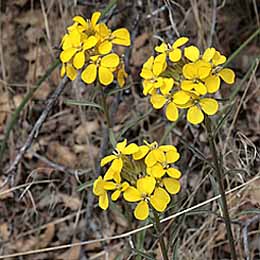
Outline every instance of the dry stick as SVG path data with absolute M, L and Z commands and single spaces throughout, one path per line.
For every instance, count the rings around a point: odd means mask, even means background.
M 235 246 L 231 226 L 231 222 L 229 214 L 228 209 L 226 198 L 223 181 L 223 170 L 220 165 L 219 162 L 217 150 L 214 138 L 212 131 L 212 128 L 211 119 L 208 117 L 205 118 L 205 123 L 207 131 L 210 149 L 213 159 L 215 174 L 216 178 L 219 188 L 219 193 L 220 191 L 222 205 L 223 215 L 224 220 L 227 231 L 227 235 L 230 246 L 231 254 L 232 259 L 235 260 L 237 259 Z
M 244 225 L 242 232 L 243 236 L 243 242 L 244 246 L 245 258 L 246 260 L 250 260 L 250 256 L 249 255 L 250 251 L 249 251 L 248 234 L 248 226 L 255 222 L 256 222 L 260 220 L 260 215 L 256 215 L 258 216 L 255 216 L 251 219 L 247 221 L 246 222 Z
M 48 100 L 46 107 L 39 118 L 38 119 L 35 124 L 26 141 L 22 147 L 19 151 L 14 161 L 6 172 L 6 173 L 10 173 L 15 171 L 17 167 L 24 155 L 27 150 L 31 145 L 33 141 L 33 139 L 37 137 L 39 133 L 40 129 L 54 105 L 56 101 L 59 97 L 65 88 L 69 80 L 67 76 L 64 78 Z
M 125 233 L 109 237 L 104 238 L 85 241 L 76 243 L 68 244 L 46 248 L 35 250 L 31 250 L 29 251 L 0 256 L 0 259 L 6 259 L 11 257 L 15 257 L 34 254 L 53 251 L 63 249 L 79 246 L 91 244 L 99 242 L 114 240 L 123 238 L 128 237 L 139 232 L 147 229 L 153 227 L 153 224 L 149 224 L 142 227 L 129 231 Z M 212 198 L 198 204 L 169 216 L 161 220 L 160 219 L 160 223 L 163 223 L 192 211 L 208 204 L 219 199 L 221 196 L 219 193 L 219 195 L 212 197 Z M 246 186 L 247 186 L 255 181 L 260 179 L 260 176 L 258 175 L 247 182 L 240 185 L 224 193 L 227 195 L 231 193 L 241 189 Z

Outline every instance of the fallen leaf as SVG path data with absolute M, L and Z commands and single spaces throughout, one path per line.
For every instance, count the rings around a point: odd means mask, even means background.
M 76 163 L 76 155 L 71 151 L 69 147 L 65 146 L 62 145 L 57 142 L 51 142 L 48 147 L 47 153 L 49 159 L 54 161 L 58 163 L 71 168 L 75 167 Z
M 76 210 L 80 208 L 81 204 L 80 198 L 76 197 L 62 193 L 59 193 L 58 196 L 59 200 L 63 202 L 66 208 L 70 208 L 72 210 Z
M 6 223 L 2 223 L 4 224 L 0 224 L 0 232 L 1 240 L 3 241 L 7 241 L 9 239 L 10 231 L 8 229 L 8 224 Z
M 47 247 L 48 245 L 52 240 L 54 236 L 55 232 L 55 225 L 53 223 L 49 223 L 47 226 L 46 230 L 45 231 L 40 237 L 38 247 L 41 248 Z
M 62 260 L 75 260 L 79 259 L 80 255 L 80 251 L 81 247 L 79 246 L 75 246 L 67 250 L 63 253 L 57 257 L 57 259 Z M 80 242 L 80 241 L 76 239 L 72 241 L 72 243 L 76 243 Z

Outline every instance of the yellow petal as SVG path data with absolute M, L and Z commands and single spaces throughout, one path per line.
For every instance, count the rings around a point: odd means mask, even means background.
M 204 116 L 201 110 L 197 106 L 193 106 L 189 108 L 187 114 L 187 119 L 190 123 L 194 124 L 198 124 L 202 122 L 204 120 Z
M 118 172 L 121 172 L 121 170 L 123 166 L 123 160 L 121 158 L 118 158 L 114 159 L 111 165 L 111 168 Z
M 139 149 L 139 147 L 135 144 L 133 143 L 128 145 L 123 149 L 122 154 L 129 155 L 136 153 Z
M 169 163 L 173 163 L 175 162 L 180 158 L 180 154 L 177 152 L 172 150 L 167 152 L 166 153 L 166 160 L 169 165 Z
M 234 74 L 233 70 L 226 68 L 223 69 L 218 73 L 219 75 L 223 80 L 225 82 L 228 84 L 233 84 L 235 81 L 235 72 Z
M 171 177 L 175 179 L 179 179 L 181 177 L 181 173 L 178 169 L 172 168 L 168 168 L 167 170 L 167 174 Z
M 174 49 L 182 46 L 190 40 L 186 37 L 181 37 L 175 41 L 172 46 L 173 49 L 174 47 Z
M 104 186 L 104 182 L 101 176 L 99 176 L 98 179 L 95 180 L 93 186 L 93 193 L 97 196 L 99 196 L 105 193 Z
M 96 33 L 95 36 L 96 38 L 97 36 L 98 40 L 102 40 L 106 38 L 110 35 L 110 31 L 107 26 L 103 23 L 96 25 L 95 28 Z
M 123 194 L 124 199 L 129 202 L 134 202 L 138 201 L 142 199 L 142 197 L 139 191 L 134 187 L 130 186 L 130 188 L 129 186 L 127 190 L 126 188 L 126 190 Z
M 66 67 L 66 74 L 71 81 L 72 79 L 72 81 L 76 79 L 77 75 L 77 71 L 71 64 L 67 64 Z
M 121 152 L 123 151 L 127 144 L 127 139 L 125 139 L 121 142 L 120 142 L 116 145 L 116 149 Z
M 193 89 L 193 85 L 194 85 L 193 81 L 189 80 L 183 80 L 181 83 L 181 88 L 184 90 L 189 91 Z
M 167 101 L 167 100 L 163 95 L 155 94 L 151 96 L 150 101 L 155 109 L 161 109 Z
M 164 42 L 162 42 L 161 45 L 155 47 L 155 51 L 161 53 L 166 52 L 168 49 L 168 47 L 166 43 Z
M 155 165 L 151 167 L 151 175 L 155 178 L 161 178 L 166 173 L 166 169 L 165 171 L 163 167 L 160 163 L 156 163 Z
M 104 185 L 103 186 L 105 190 L 115 190 L 117 186 L 117 184 L 113 182 L 109 181 L 104 181 Z
M 108 170 L 106 172 L 104 176 L 104 179 L 105 181 L 114 179 L 115 171 L 111 165 Z
M 111 155 L 107 156 L 102 159 L 100 164 L 101 166 L 102 167 L 113 160 L 117 158 L 118 157 L 114 155 Z
M 207 88 L 207 92 L 210 93 L 214 93 L 219 90 L 220 86 L 220 78 L 216 75 L 213 75 L 209 76 L 209 77 L 205 79 L 205 84 Z
M 112 201 L 116 201 L 119 197 L 121 193 L 121 191 L 119 190 L 117 190 L 113 192 L 111 196 Z
M 156 188 L 154 193 L 155 194 L 151 196 L 150 201 L 152 205 L 157 211 L 162 212 L 166 209 L 167 206 L 170 201 L 170 197 L 169 195 L 164 189 L 160 188 Z
M 143 68 L 140 74 L 141 77 L 145 79 L 152 79 L 153 78 L 153 74 L 152 71 L 147 69 Z
M 101 12 L 94 12 L 91 17 L 91 23 L 93 27 L 95 27 L 97 23 L 97 22 L 99 19 L 101 15 Z
M 82 52 L 78 52 L 74 57 L 73 60 L 73 64 L 76 69 L 80 69 L 84 66 L 85 60 L 85 55 L 84 51 L 80 51 Z
M 139 160 L 145 157 L 149 150 L 149 149 L 150 148 L 145 145 L 141 145 L 143 146 L 139 146 L 139 150 L 133 154 L 133 159 L 135 160 Z
M 105 193 L 100 196 L 99 197 L 99 204 L 100 208 L 103 208 L 101 209 L 106 210 L 108 208 L 109 202 L 107 193 Z
M 196 64 L 189 63 L 184 65 L 182 70 L 183 74 L 186 79 L 192 79 L 196 77 L 197 75 L 197 68 Z
M 153 66 L 154 58 L 152 55 L 143 65 L 143 69 L 144 68 L 151 71 Z
M 145 193 L 144 194 L 150 195 L 154 190 L 156 182 L 154 178 L 149 176 L 147 176 L 137 180 L 137 184 L 136 185 L 138 190 L 141 194 Z
M 62 66 L 60 72 L 60 76 L 63 77 L 64 77 L 64 76 L 66 72 L 66 68 L 65 64 L 62 64 Z
M 71 31 L 69 35 L 71 42 L 74 47 L 79 47 L 81 44 L 81 35 L 79 31 L 78 30 L 75 30 Z
M 157 76 L 159 76 L 163 71 L 165 67 L 164 65 L 165 65 L 166 60 L 166 56 L 163 52 L 162 54 L 160 54 L 156 57 L 155 57 L 153 66 L 153 70 L 152 70 L 154 75 Z
M 211 69 L 211 65 L 207 62 L 199 61 L 196 63 L 197 69 L 198 78 L 203 79 L 204 79 L 209 76 L 210 73 L 212 68 Z
M 189 60 L 193 62 L 197 61 L 199 59 L 200 53 L 199 49 L 196 46 L 192 45 L 191 46 L 184 48 L 184 56 Z
M 114 78 L 114 76 L 110 69 L 109 69 L 105 67 L 99 67 L 98 74 L 100 83 L 106 86 L 112 83 Z
M 215 48 L 207 48 L 204 53 L 202 57 L 202 59 L 206 61 L 207 62 L 211 61 L 214 56 L 216 51 Z
M 93 48 L 97 43 L 97 38 L 93 36 L 89 36 L 91 37 L 88 37 L 86 41 L 84 41 L 83 48 L 83 50 L 87 50 Z
M 216 51 L 214 56 L 212 60 L 213 64 L 216 66 L 220 65 L 226 62 L 226 58 L 223 54 L 222 56 L 221 53 L 217 51 Z
M 156 164 L 157 161 L 153 152 L 152 150 L 151 152 L 149 152 L 145 158 L 145 164 L 149 167 L 151 167 Z
M 164 153 L 159 149 L 155 149 L 150 152 L 153 154 L 154 154 L 154 156 L 157 162 L 161 162 L 161 163 L 165 161 L 166 159 Z
M 149 213 L 149 207 L 147 202 L 146 201 L 142 201 L 140 202 L 139 202 L 134 211 L 134 215 L 136 218 L 136 219 L 140 220 L 144 220 L 148 217 Z
M 179 116 L 178 109 L 174 103 L 172 102 L 171 102 L 167 105 L 166 112 L 166 116 L 169 121 L 175 121 L 177 120 Z
M 169 59 L 173 62 L 178 62 L 181 58 L 181 54 L 182 56 L 181 50 L 177 48 L 178 49 L 173 49 L 173 50 L 169 52 Z
M 109 54 L 105 56 L 101 59 L 101 66 L 109 68 L 117 67 L 120 61 L 119 56 L 117 54 L 113 53 L 112 53 L 110 54 Z
M 112 49 L 112 43 L 109 41 L 107 40 L 103 42 L 98 46 L 98 50 L 100 54 L 105 55 L 103 54 L 108 54 Z
M 160 88 L 161 93 L 164 95 L 169 94 L 169 93 L 173 87 L 174 81 L 174 79 L 172 78 L 163 78 L 163 84 Z
M 163 180 L 162 180 L 165 187 L 167 191 L 171 194 L 177 194 L 180 190 L 181 186 L 179 181 L 172 178 L 163 178 Z
M 60 61 L 61 59 L 62 63 L 65 63 L 69 61 L 77 51 L 77 49 L 75 48 L 71 48 L 67 49 L 61 52 L 60 57 Z
M 131 42 L 130 41 L 130 36 L 129 31 L 125 28 L 121 28 L 116 30 L 112 33 L 113 38 L 112 43 L 115 44 L 126 46 L 130 46 Z
M 79 16 L 75 16 L 73 19 L 74 22 L 76 22 L 81 25 L 85 27 L 87 27 L 87 23 L 83 17 Z
M 217 101 L 214 99 L 208 98 L 204 98 L 199 101 L 199 102 L 202 109 L 207 115 L 215 115 L 213 114 L 217 113 L 218 109 L 219 106 Z
M 201 95 L 205 95 L 207 92 L 207 87 L 202 83 L 200 82 L 196 84 L 193 84 L 193 86 L 196 92 L 197 92 Z
M 95 64 L 90 64 L 90 66 L 89 64 L 83 72 L 82 71 L 81 77 L 84 82 L 88 84 L 89 84 L 93 83 L 96 79 L 97 75 L 97 68 Z
M 123 182 L 121 187 L 121 191 L 126 191 L 124 190 L 128 189 L 129 185 L 127 182 Z
M 174 93 L 173 98 L 174 103 L 177 104 L 181 104 L 179 105 L 186 104 L 190 99 L 190 95 L 189 95 L 184 91 L 176 91 L 178 92 Z

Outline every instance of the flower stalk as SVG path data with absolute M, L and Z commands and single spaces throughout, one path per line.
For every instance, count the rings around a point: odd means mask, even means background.
M 212 132 L 212 127 L 211 120 L 208 116 L 205 119 L 205 125 L 207 130 L 208 138 L 210 149 L 213 159 L 214 168 L 216 179 L 218 184 L 218 188 L 220 193 L 221 199 L 221 205 L 223 213 L 223 216 L 227 232 L 227 235 L 230 247 L 231 255 L 232 259 L 235 260 L 237 259 L 235 247 L 234 240 L 231 227 L 231 222 L 228 210 L 227 202 L 223 183 L 223 170 L 221 166 L 219 165 L 218 154 L 215 142 L 213 133 Z
M 160 231 L 160 221 L 159 216 L 156 210 L 153 210 L 154 218 L 154 228 L 158 237 L 161 250 L 163 257 L 164 260 L 169 260 L 167 252 L 166 246 L 164 242 L 163 238 L 160 233 L 161 229 Z

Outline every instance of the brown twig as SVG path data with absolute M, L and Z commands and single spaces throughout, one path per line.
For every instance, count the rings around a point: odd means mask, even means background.
M 36 122 L 27 139 L 23 146 L 20 149 L 15 159 L 11 165 L 7 170 L 6 172 L 7 174 L 12 173 L 15 171 L 18 165 L 23 157 L 25 153 L 31 145 L 34 139 L 38 137 L 39 132 L 49 113 L 55 104 L 56 101 L 59 97 L 65 88 L 69 80 L 66 76 L 64 78 L 56 89 L 53 93 L 49 98 L 47 102 L 46 107 Z
M 260 220 L 260 215 L 256 215 L 258 216 L 255 216 L 244 223 L 244 226 L 242 232 L 243 237 L 243 241 L 245 257 L 246 260 L 250 260 L 250 255 L 248 239 L 248 228 L 250 224 L 251 226 L 251 224 Z

